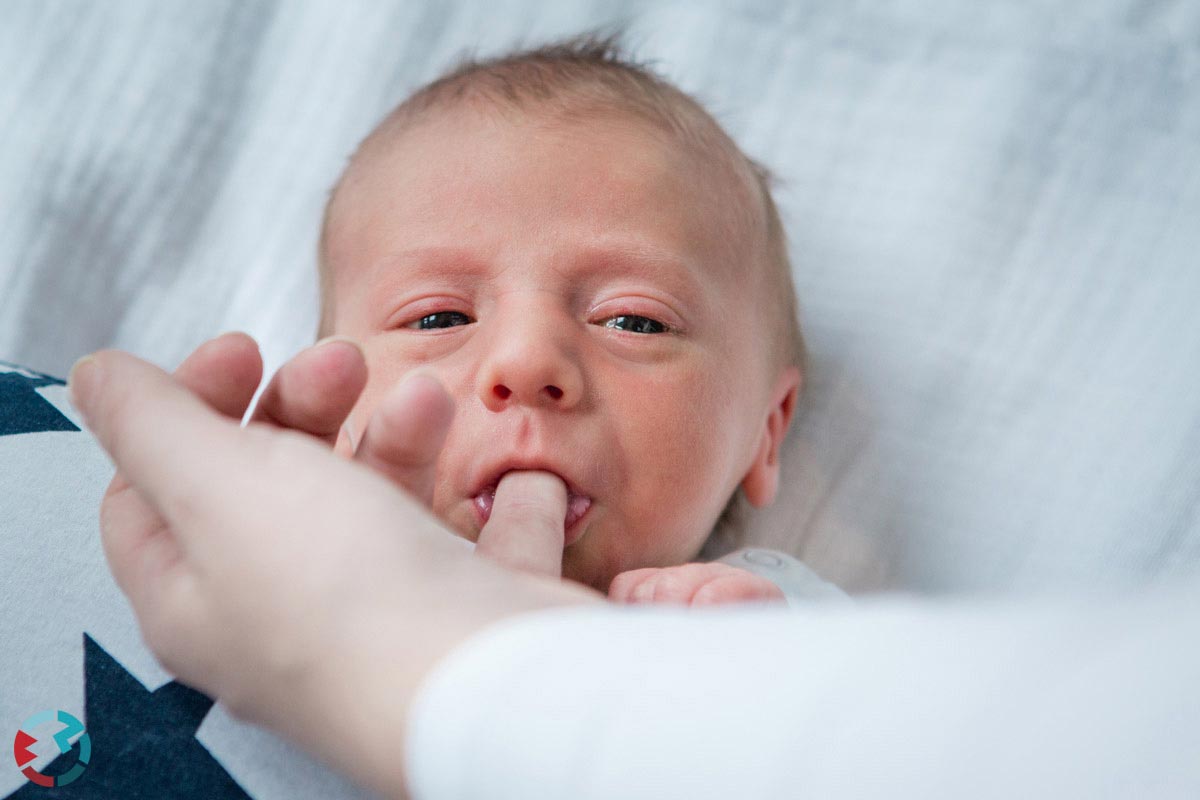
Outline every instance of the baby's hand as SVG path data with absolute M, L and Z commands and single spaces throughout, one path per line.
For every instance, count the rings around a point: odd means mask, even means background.
M 620 603 L 660 603 L 696 606 L 755 601 L 786 601 L 786 597 L 777 585 L 766 579 L 745 570 L 725 564 L 715 563 L 692 563 L 666 568 L 641 568 L 620 573 L 612 581 L 609 588 L 609 600 Z

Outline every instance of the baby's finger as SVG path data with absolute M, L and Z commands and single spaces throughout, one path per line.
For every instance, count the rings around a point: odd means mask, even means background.
M 562 556 L 565 540 L 565 522 L 567 510 L 567 487 L 555 474 L 539 471 L 513 471 L 504 475 L 497 488 L 490 517 L 479 536 L 476 553 L 490 558 L 512 569 L 561 578 Z
M 687 604 L 697 589 L 720 574 L 728 568 L 721 564 L 695 563 L 660 569 L 632 589 L 629 601 L 636 603 L 676 603 Z
M 429 374 L 419 373 L 407 377 L 387 393 L 371 416 L 355 455 L 355 459 L 388 477 L 427 506 L 432 504 L 436 473 L 436 463 L 454 415 L 454 401 L 439 381 Z
M 751 575 L 727 575 L 713 579 L 699 587 L 691 598 L 690 606 L 702 606 L 741 602 L 756 602 L 785 601 L 785 596 L 777 586 L 766 579 Z
M 367 382 L 367 369 L 364 355 L 358 344 L 350 339 L 337 337 L 324 340 L 298 354 L 277 371 L 264 391 L 250 421 L 271 423 L 277 426 L 307 433 L 332 446 L 344 421 L 358 399 Z
M 652 578 L 655 573 L 659 572 L 660 568 L 641 568 L 623 572 L 614 577 L 610 583 L 608 591 L 608 596 L 611 602 L 624 603 L 631 602 L 632 592 L 640 584 Z

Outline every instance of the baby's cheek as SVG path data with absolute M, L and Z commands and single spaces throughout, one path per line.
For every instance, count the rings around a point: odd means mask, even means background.
M 586 532 L 583 538 L 563 552 L 562 578 L 575 581 L 607 593 L 610 582 L 618 574 L 632 568 L 636 559 L 633 555 L 633 549 L 625 536 L 613 532 L 619 530 L 610 525 L 599 524 Z
M 671 566 L 692 561 L 708 535 L 724 501 L 714 499 L 724 491 L 717 480 L 687 464 L 690 457 L 680 452 L 681 463 L 661 464 L 657 481 L 647 481 L 639 486 L 629 513 L 633 520 L 627 540 L 631 549 L 639 552 L 629 553 L 634 560 L 630 567 Z M 692 459 L 705 457 L 692 453 Z

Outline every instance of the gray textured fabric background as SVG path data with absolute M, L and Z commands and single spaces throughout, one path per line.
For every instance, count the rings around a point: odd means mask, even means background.
M 746 150 L 781 175 L 778 197 L 790 234 L 802 319 L 813 356 L 806 397 L 785 454 L 785 487 L 777 506 L 752 518 L 748 540 L 802 555 L 820 574 L 853 590 L 1046 590 L 1074 586 L 1122 586 L 1195 570 L 1200 558 L 1200 5 L 1193 0 L 977 3 L 930 0 L 878 2 L 356 2 L 46 2 L 6 0 L 0 14 L 0 357 L 63 376 L 76 357 L 104 345 L 126 348 L 171 368 L 203 339 L 236 327 L 259 338 L 271 369 L 311 339 L 316 317 L 314 253 L 321 206 L 349 151 L 389 107 L 469 49 L 484 53 L 627 19 L 634 49 L 707 104 Z

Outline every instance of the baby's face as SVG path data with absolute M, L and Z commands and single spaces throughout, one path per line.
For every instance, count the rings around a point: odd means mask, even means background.
M 764 330 L 759 269 L 746 263 L 750 250 L 718 201 L 730 191 L 727 182 L 635 122 L 595 118 L 554 131 L 536 124 L 455 111 L 435 113 L 380 152 L 366 153 L 343 183 L 332 212 L 326 250 L 334 278 L 333 331 L 363 342 L 370 380 L 338 444 L 343 450 L 359 440 L 368 417 L 386 391 L 416 366 L 433 372 L 456 400 L 455 416 L 437 467 L 433 511 L 465 538 L 475 541 L 484 522 L 485 497 L 506 469 L 538 468 L 557 473 L 571 492 L 562 575 L 605 591 L 613 576 L 629 569 L 682 563 L 692 559 L 760 450 L 770 395 Z

